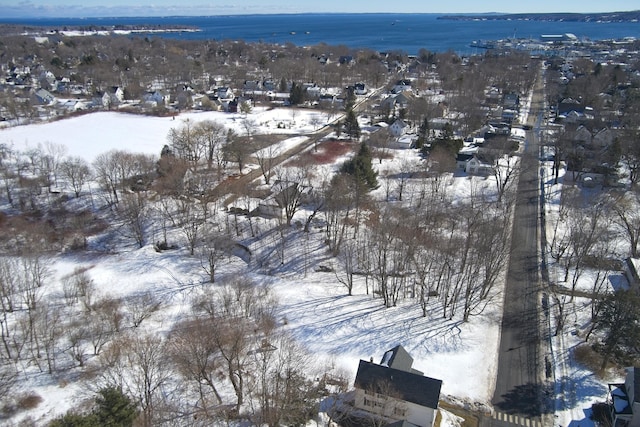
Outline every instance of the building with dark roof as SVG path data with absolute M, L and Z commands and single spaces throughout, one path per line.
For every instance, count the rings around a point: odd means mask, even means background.
M 432 427 L 436 417 L 442 381 L 425 376 L 419 371 L 412 368 L 413 359 L 403 347 L 399 345 L 385 353 L 380 364 L 360 360 L 355 382 L 355 407 L 370 414 L 374 417 L 386 419 L 390 422 L 405 422 L 418 427 Z
M 640 427 L 640 368 L 636 367 L 627 367 L 626 370 L 625 382 L 620 384 L 609 384 L 609 392 L 612 423 L 613 427 Z

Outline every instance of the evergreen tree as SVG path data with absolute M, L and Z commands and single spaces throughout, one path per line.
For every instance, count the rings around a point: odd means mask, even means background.
M 637 344 L 640 337 L 640 298 L 633 290 L 620 290 L 606 296 L 600 303 L 599 317 L 596 321 L 596 330 L 600 331 L 603 336 L 599 349 L 603 357 L 601 369 L 605 369 L 610 359 L 614 358 L 620 363 L 632 363 L 633 358 L 637 351 Z
M 341 168 L 341 172 L 349 174 L 353 176 L 359 184 L 363 185 L 370 189 L 374 189 L 378 187 L 377 174 L 372 167 L 372 157 L 368 146 L 362 141 L 359 151 L 354 157 L 343 164 Z
M 50 427 L 94 427 L 100 425 L 100 424 L 95 414 L 91 414 L 83 415 L 70 412 L 57 418 L 52 421 L 47 425 Z
M 303 103 L 305 99 L 306 94 L 306 90 L 301 84 L 297 84 L 293 82 L 291 87 L 289 100 L 291 105 L 297 105 Z
M 355 90 L 353 86 L 349 86 L 346 91 L 345 106 L 345 110 L 349 111 L 352 110 L 355 104 L 356 98 L 355 94 Z
M 96 407 L 90 414 L 79 414 L 71 412 L 57 418 L 50 423 L 48 427 L 92 427 L 96 426 L 107 427 L 131 427 L 137 415 L 137 408 L 130 398 L 117 388 L 113 387 L 107 387 L 99 390 L 96 400 Z
M 100 390 L 96 399 L 97 407 L 95 414 L 99 421 L 101 426 L 116 427 L 120 427 L 131 426 L 137 415 L 137 410 L 135 405 L 128 396 L 118 389 L 114 387 L 108 387 Z
M 348 135 L 350 139 L 360 139 L 361 132 L 357 118 L 353 110 L 348 110 L 344 123 L 344 132 Z
M 428 119 L 425 117 L 419 128 L 418 133 L 418 139 L 416 143 L 416 148 L 420 149 L 426 144 L 430 129 Z

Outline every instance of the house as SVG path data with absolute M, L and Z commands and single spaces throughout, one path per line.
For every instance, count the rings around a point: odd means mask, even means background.
M 233 90 L 231 88 L 227 87 L 218 87 L 216 90 L 217 95 L 220 100 L 230 100 L 234 98 Z
M 395 95 L 395 104 L 398 108 L 403 109 L 408 108 L 411 101 L 413 97 L 412 98 L 411 92 L 405 91 Z
M 368 416 L 388 421 L 394 425 L 412 425 L 418 427 L 433 427 L 437 412 L 442 381 L 425 376 L 419 371 L 412 368 L 413 359 L 402 346 L 398 345 L 384 354 L 380 364 L 360 360 L 355 382 L 355 394 L 354 407 Z
M 398 80 L 391 90 L 392 93 L 397 94 L 406 91 L 411 91 L 412 89 L 411 81 L 407 79 L 400 79 L 402 80 Z
M 367 91 L 365 83 L 356 83 L 354 86 L 354 91 L 355 95 L 366 95 L 367 93 Z
M 158 90 L 146 93 L 143 97 L 144 103 L 154 106 L 160 106 L 164 105 L 165 106 L 169 105 L 170 100 L 170 96 Z
M 278 84 L 274 81 L 271 79 L 267 79 L 263 81 L 262 86 L 264 90 L 269 91 L 274 91 L 278 90 Z
M 270 195 L 259 203 L 257 208 L 258 214 L 268 217 L 280 218 L 284 217 L 287 206 L 300 203 L 303 200 L 310 194 L 312 188 L 308 186 L 302 186 L 295 182 L 278 180 L 273 183 Z
M 628 281 L 630 289 L 634 289 L 639 290 L 640 282 L 640 258 L 629 257 L 625 260 L 624 265 L 624 274 Z
M 34 94 L 38 102 L 42 105 L 50 105 L 54 103 L 55 103 L 56 99 L 51 93 L 46 90 L 41 88 L 37 90 Z
M 603 149 L 609 147 L 613 143 L 614 139 L 613 131 L 606 127 L 600 130 L 593 135 L 592 141 L 594 148 L 599 149 Z
M 468 162 L 473 158 L 474 154 L 475 153 L 465 152 L 459 152 L 456 157 L 456 169 L 466 171 L 467 165 Z
M 577 143 L 583 146 L 590 146 L 592 142 L 592 134 L 584 125 L 580 125 L 575 131 L 573 140 Z
M 107 92 L 111 99 L 111 104 L 113 105 L 117 105 L 123 102 L 125 97 L 124 90 L 121 88 L 117 86 L 113 86 Z
M 340 56 L 338 62 L 341 65 L 351 65 L 355 64 L 355 60 L 353 56 L 349 55 L 342 55 L 344 56 Z
M 559 115 L 565 115 L 570 112 L 573 111 L 580 113 L 582 113 L 584 110 L 583 106 L 581 105 L 579 101 L 572 98 L 563 98 L 559 103 L 557 107 L 557 111 Z
M 64 109 L 69 112 L 75 112 L 85 110 L 88 108 L 87 102 L 83 100 L 71 99 L 62 103 L 61 106 Z
M 508 93 L 504 95 L 503 102 L 503 106 L 506 110 L 507 109 L 519 110 L 520 102 L 520 98 L 518 94 L 514 93 Z
M 493 174 L 493 163 L 483 155 L 479 153 L 475 153 L 472 158 L 467 161 L 465 168 L 465 172 L 470 175 L 487 176 Z
M 612 423 L 612 427 L 640 427 L 640 368 L 634 367 L 626 368 L 625 382 L 620 384 L 609 384 L 609 403 L 611 411 Z
M 394 145 L 395 148 L 403 149 L 407 149 L 414 148 L 418 139 L 418 135 L 413 134 L 415 135 L 405 135 L 401 136 L 395 140 Z
M 108 108 L 121 103 L 124 99 L 124 91 L 120 87 L 114 86 L 103 92 L 99 91 L 95 94 L 92 101 L 94 105 L 103 107 Z
M 262 85 L 260 81 L 261 80 L 245 80 L 243 85 L 243 89 L 246 91 L 255 91 L 260 90 L 262 89 Z
M 396 119 L 389 127 L 389 132 L 392 136 L 397 137 L 404 135 L 409 129 L 409 125 L 401 119 Z
M 509 109 L 505 108 L 502 110 L 501 119 L 502 121 L 507 123 L 511 123 L 516 119 L 518 115 L 518 111 L 514 109 Z
M 558 118 L 562 119 L 567 123 L 578 123 L 586 120 L 590 118 L 583 112 L 575 110 L 572 110 L 564 114 L 559 114 Z

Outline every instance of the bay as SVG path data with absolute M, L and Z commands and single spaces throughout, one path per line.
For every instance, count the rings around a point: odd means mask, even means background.
M 290 43 L 300 46 L 309 46 L 323 43 L 329 45 L 342 45 L 352 48 L 367 48 L 378 51 L 400 50 L 413 55 L 423 48 L 435 52 L 454 51 L 460 54 L 472 54 L 482 52 L 469 46 L 473 40 L 496 40 L 516 37 L 538 39 L 544 34 L 560 34 L 571 33 L 582 39 L 595 40 L 631 37 L 640 38 L 640 22 L 605 23 L 593 22 L 565 22 L 510 20 L 486 20 L 462 21 L 438 19 L 442 14 L 292 14 L 147 17 L 98 18 L 84 18 L 0 19 L 4 23 L 26 25 L 35 25 L 59 28 L 82 26 L 103 26 L 108 27 L 117 25 L 138 26 L 146 25 L 153 26 L 194 27 L 200 30 L 195 32 L 177 32 L 153 33 L 148 36 L 188 40 L 243 40 L 247 42 Z

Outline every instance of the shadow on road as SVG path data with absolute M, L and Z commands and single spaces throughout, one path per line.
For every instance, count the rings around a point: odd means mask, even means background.
M 507 393 L 501 396 L 502 400 L 494 405 L 497 408 L 503 413 L 512 414 L 518 414 L 526 416 L 530 418 L 539 417 L 544 413 L 552 413 L 552 408 L 542 410 L 542 406 L 546 407 L 549 405 L 541 405 L 540 400 L 541 396 L 548 396 L 551 391 L 547 386 L 529 383 L 516 387 Z

